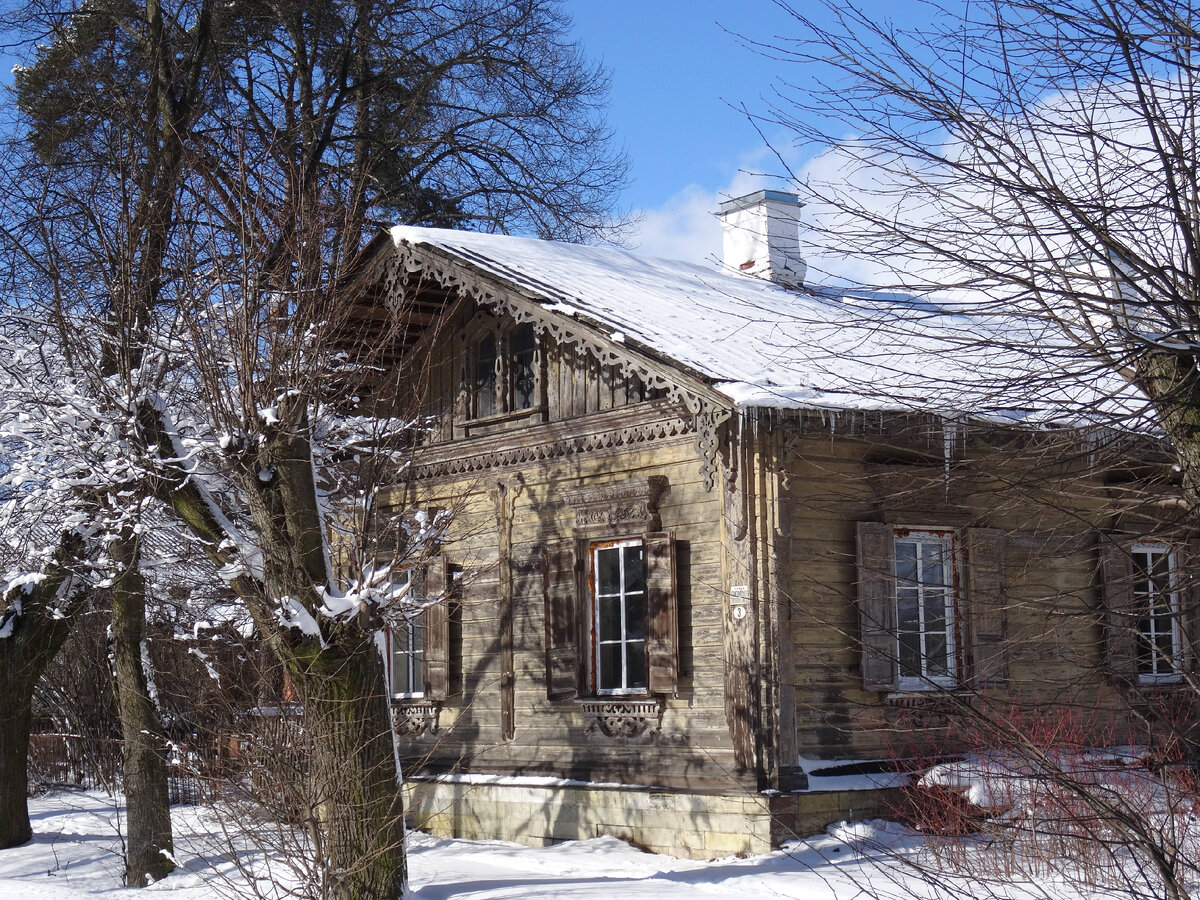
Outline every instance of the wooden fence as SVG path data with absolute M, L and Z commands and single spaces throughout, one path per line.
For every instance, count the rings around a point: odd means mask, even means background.
M 122 741 L 118 740 L 56 733 L 31 734 L 28 760 L 30 792 L 36 792 L 60 786 L 115 792 L 121 790 L 122 756 Z M 168 769 L 170 803 L 191 804 L 212 799 L 219 790 L 222 779 L 218 774 L 200 771 L 199 767 L 171 764 Z

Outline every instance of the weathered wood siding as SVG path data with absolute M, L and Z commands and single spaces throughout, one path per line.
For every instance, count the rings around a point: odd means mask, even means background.
M 820 429 L 809 425 L 777 429 L 771 442 L 778 460 L 781 485 L 779 586 L 790 612 L 793 662 L 779 677 L 794 693 L 797 752 L 809 758 L 880 758 L 950 751 L 987 739 L 931 693 L 864 690 L 857 606 L 856 526 L 859 521 L 956 529 L 960 569 L 966 566 L 966 536 L 973 529 L 991 529 L 1003 542 L 1003 573 L 978 572 L 978 581 L 1003 577 L 1003 608 L 964 611 L 963 622 L 983 631 L 1004 628 L 1004 667 L 989 659 L 987 665 L 1007 676 L 1002 686 L 982 690 L 976 702 L 1032 722 L 1049 711 L 1066 727 L 1096 733 L 1131 720 L 1162 702 L 1162 690 L 1120 694 L 1104 673 L 1103 607 L 1098 580 L 1099 536 L 1122 527 L 1139 534 L 1181 534 L 1179 521 L 1151 489 L 1107 486 L 1103 468 L 1080 447 L 1054 443 L 1050 436 L 1021 443 L 957 437 L 949 463 L 936 460 L 944 436 L 935 421 L 913 431 L 878 424 Z M 1129 738 L 1113 731 L 1106 739 Z
M 472 323 L 486 321 L 488 315 L 467 310 L 442 334 L 450 348 L 427 367 L 429 412 L 439 417 L 433 438 L 414 461 L 418 475 L 407 494 L 393 497 L 396 506 L 451 509 L 455 517 L 442 553 L 459 578 L 450 626 L 451 692 L 440 710 L 436 731 L 401 739 L 406 763 L 430 771 L 540 775 L 713 791 L 756 787 L 754 773 L 736 759 L 726 714 L 720 492 L 706 487 L 688 412 L 569 347 L 542 346 L 538 353 L 544 410 L 479 428 L 464 428 L 460 409 Z M 653 736 L 622 740 L 602 735 L 580 708 L 587 689 L 576 699 L 548 700 L 543 554 L 572 535 L 576 521 L 566 494 L 581 488 L 627 483 L 652 477 L 665 479 L 655 530 L 674 536 L 677 558 L 678 677 L 676 695 L 662 698 L 662 721 Z M 643 531 L 614 526 L 606 538 L 638 537 Z M 511 688 L 505 670 L 508 657 L 512 667 Z

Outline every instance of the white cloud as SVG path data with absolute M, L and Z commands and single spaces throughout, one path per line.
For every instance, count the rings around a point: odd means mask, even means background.
M 721 226 L 716 215 L 720 202 L 768 187 L 779 188 L 778 180 L 759 173 L 763 161 L 771 155 L 769 148 L 761 147 L 742 155 L 738 169 L 727 186 L 712 192 L 694 183 L 678 191 L 659 207 L 634 211 L 638 220 L 628 239 L 629 246 L 642 255 L 687 261 L 705 265 L 719 266 L 722 253 Z
M 637 224 L 629 240 L 630 247 L 642 255 L 683 260 L 700 264 L 711 264 L 720 257 L 721 245 L 721 228 L 715 213 L 720 198 L 696 185 L 690 185 L 668 199 L 660 208 L 637 210 Z

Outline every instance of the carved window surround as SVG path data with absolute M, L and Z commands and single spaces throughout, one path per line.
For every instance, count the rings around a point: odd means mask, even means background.
M 393 728 L 398 735 L 406 737 L 416 737 L 425 734 L 434 734 L 438 732 L 441 703 L 426 701 L 401 701 L 393 701 L 391 708 L 391 716 Z
M 575 513 L 575 532 L 579 536 L 612 531 L 616 529 L 626 532 L 642 532 L 657 531 L 661 526 L 657 503 L 668 484 L 664 476 L 649 477 L 629 479 L 618 482 L 582 487 L 565 492 L 566 503 Z
M 585 733 L 591 737 L 622 742 L 649 742 L 661 733 L 663 706 L 659 699 L 623 699 L 605 698 L 578 701 L 580 711 L 586 722 Z
M 568 315 L 543 308 L 542 302 L 554 303 L 570 299 L 556 295 L 555 289 L 515 273 L 506 276 L 477 269 L 445 249 L 400 242 L 387 262 L 383 281 L 385 302 L 389 308 L 399 308 L 409 275 L 429 278 L 444 288 L 472 299 L 476 304 L 520 323 L 532 323 L 539 340 L 576 347 L 592 355 L 602 366 L 615 366 L 623 376 L 639 378 L 648 390 L 662 390 L 672 400 L 682 404 L 691 415 L 696 435 L 694 448 L 701 459 L 701 473 L 709 490 L 715 486 L 722 426 L 733 416 L 730 402 L 696 380 L 691 386 L 680 383 L 687 375 L 666 365 L 653 363 L 599 332 L 595 326 L 571 320 Z M 512 283 L 508 290 L 496 291 L 496 284 Z
M 489 434 L 502 429 L 514 422 L 523 422 L 530 420 L 541 423 L 546 420 L 545 409 L 538 406 L 509 412 L 505 412 L 482 418 L 465 420 L 460 424 L 464 432 L 468 437 L 484 434 Z

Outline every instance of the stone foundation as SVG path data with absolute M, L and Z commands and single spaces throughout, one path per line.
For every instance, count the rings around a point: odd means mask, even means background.
M 589 785 L 569 782 L 515 783 L 451 777 L 443 780 L 418 778 L 406 784 L 406 806 L 412 826 L 437 836 L 476 839 L 502 839 L 535 846 L 612 834 L 647 851 L 694 859 L 761 854 L 792 838 L 821 832 L 828 824 L 846 819 L 866 819 L 888 814 L 889 802 L 886 791 L 819 792 L 778 795 L 718 795 L 659 792 L 633 787 Z

